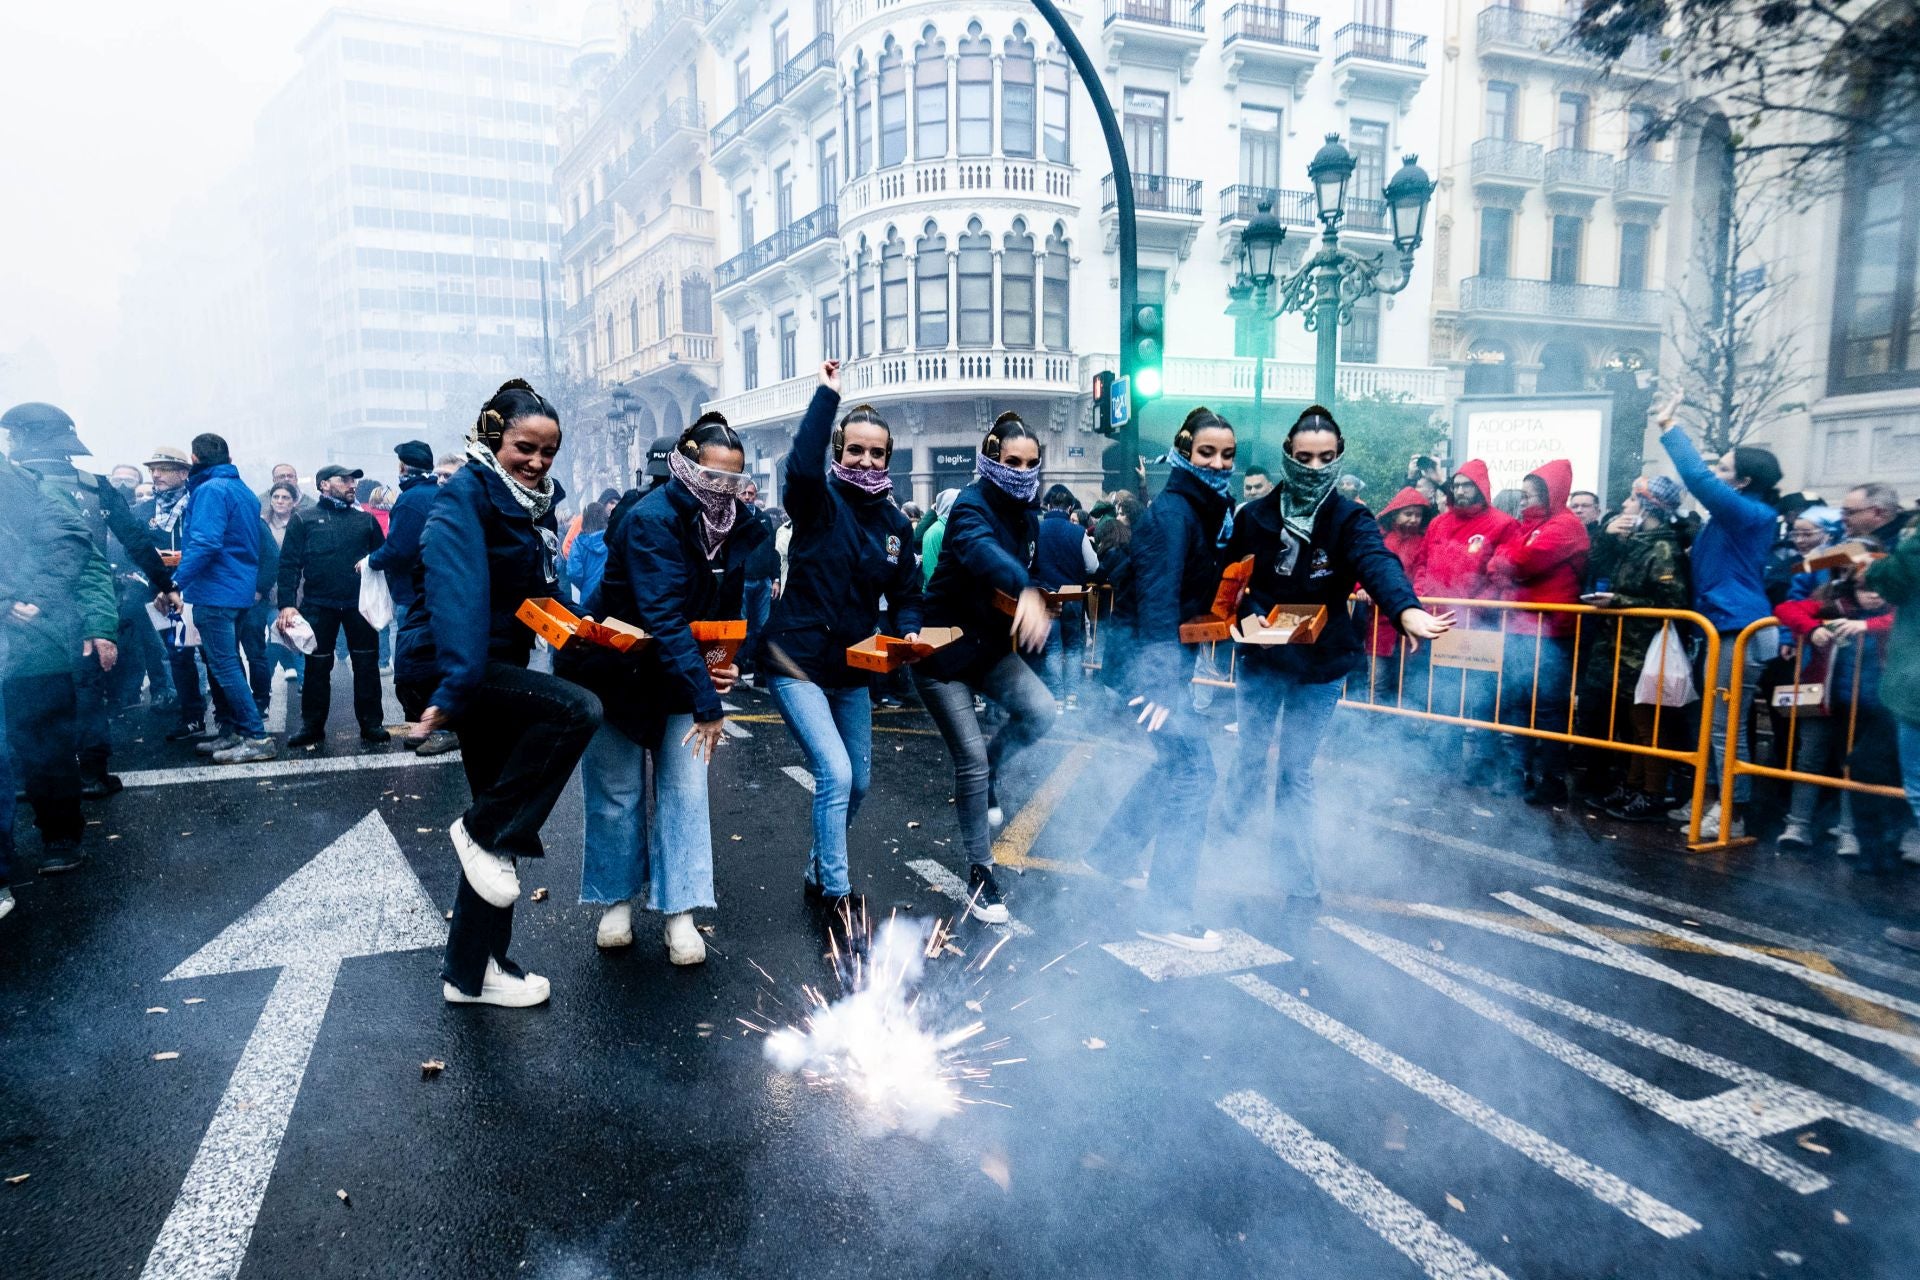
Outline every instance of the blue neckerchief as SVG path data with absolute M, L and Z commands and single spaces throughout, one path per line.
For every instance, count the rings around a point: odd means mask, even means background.
M 1217 470 L 1198 467 L 1187 458 L 1174 451 L 1167 455 L 1172 469 L 1197 478 L 1215 493 L 1226 500 L 1225 514 L 1217 538 L 1217 546 L 1226 547 L 1233 529 L 1234 510 L 1230 486 L 1233 472 L 1229 470 Z
M 1038 467 L 1025 471 L 1014 469 L 988 457 L 983 453 L 976 453 L 976 474 L 1015 499 L 1024 503 L 1031 503 L 1037 496 L 1041 473 Z

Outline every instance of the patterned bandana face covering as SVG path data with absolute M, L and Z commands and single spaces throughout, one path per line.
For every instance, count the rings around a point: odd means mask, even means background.
M 540 490 L 530 489 L 508 473 L 490 448 L 476 440 L 467 444 L 466 455 L 469 459 L 479 462 L 503 481 L 512 497 L 536 521 L 544 517 L 553 502 L 553 480 L 544 476 Z
M 1342 472 L 1339 460 L 1324 469 L 1314 469 L 1283 453 L 1282 457 L 1283 477 L 1280 505 L 1284 525 L 1303 542 L 1309 542 L 1318 510 L 1333 491 Z
M 831 471 L 834 477 L 871 495 L 883 494 L 891 491 L 893 484 L 890 474 L 884 469 L 854 469 L 836 461 L 831 464 Z
M 1014 469 L 988 457 L 983 453 L 976 453 L 976 474 L 1015 499 L 1024 503 L 1031 503 L 1037 496 L 1042 470 L 1038 467 L 1025 471 Z
M 732 530 L 736 519 L 738 495 L 749 481 L 744 472 L 730 472 L 702 467 L 677 450 L 668 456 L 669 469 L 673 477 L 686 486 L 702 507 L 702 543 L 709 558 L 716 554 Z
M 1210 488 L 1214 493 L 1227 500 L 1227 507 L 1217 541 L 1220 546 L 1225 546 L 1231 536 L 1233 525 L 1233 508 L 1230 484 L 1233 470 L 1219 470 L 1199 467 L 1188 459 L 1175 452 L 1167 456 L 1172 469 L 1192 475 Z

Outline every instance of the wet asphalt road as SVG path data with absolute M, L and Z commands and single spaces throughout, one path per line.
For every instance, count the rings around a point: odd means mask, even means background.
M 1000 931 L 966 923 L 927 977 L 920 1011 L 932 1026 L 959 1026 L 976 1002 L 1006 1064 L 926 1138 L 871 1131 L 871 1112 L 844 1094 L 777 1073 L 736 1018 L 775 1017 L 832 976 L 799 895 L 808 794 L 786 771 L 804 761 L 764 698 L 750 692 L 713 774 L 718 909 L 705 967 L 673 969 L 647 916 L 630 952 L 596 951 L 593 909 L 577 905 L 580 817 L 577 787 L 554 816 L 546 863 L 525 870 L 514 954 L 554 983 L 552 1006 L 530 1012 L 446 1007 L 432 948 L 359 955 L 339 965 L 244 1254 L 244 1277 L 350 1276 L 1901 1276 L 1920 1245 L 1920 962 L 1879 943 L 1883 924 L 1920 917 L 1914 881 L 1869 882 L 1836 861 L 1782 862 L 1764 848 L 1689 858 L 1668 835 L 1430 785 L 1372 724 L 1354 724 L 1322 767 L 1324 902 L 1288 907 L 1256 846 L 1211 838 L 1201 888 L 1210 923 L 1239 931 L 1218 966 L 1138 944 L 1129 892 L 1076 866 L 1147 753 L 1091 738 L 1092 715 L 1069 716 L 1008 782 L 1000 855 L 1019 934 L 975 973 Z M 0 1178 L 0 1228 L 0 1268 L 10 1279 L 209 1274 L 152 1253 L 282 970 L 163 979 L 371 814 L 372 848 L 390 838 L 439 917 L 459 874 L 444 831 L 466 802 L 458 764 L 376 767 L 197 780 L 157 773 L 90 813 L 91 866 L 66 878 L 16 881 L 19 908 L 0 929 Z M 855 878 L 878 912 L 952 913 L 927 873 L 958 872 L 945 754 L 925 718 L 910 709 L 878 720 L 874 793 L 853 834 Z M 123 745 L 121 772 L 191 767 L 191 754 L 152 737 Z M 359 758 L 347 735 L 328 758 Z

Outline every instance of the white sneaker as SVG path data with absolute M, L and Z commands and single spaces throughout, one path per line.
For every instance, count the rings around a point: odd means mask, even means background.
M 1858 858 L 1861 854 L 1861 848 L 1857 835 L 1851 830 L 1841 829 L 1836 836 L 1836 856 L 1846 858 Z
M 987 818 L 991 829 L 997 829 L 1003 826 L 1005 822 L 1004 809 L 998 805 L 988 807 Z
M 1232 734 L 1237 734 L 1239 727 L 1237 721 L 1228 723 L 1223 726 L 1223 731 Z
M 680 966 L 688 966 L 703 963 L 706 958 L 706 945 L 693 920 L 691 912 L 683 912 L 668 917 L 664 931 L 664 937 L 671 963 Z
M 632 945 L 634 941 L 631 903 L 621 902 L 611 906 L 603 913 L 597 929 L 596 944 L 599 948 L 606 949 L 622 948 Z
M 9 887 L 0 886 L 0 918 L 7 916 L 15 908 L 15 900 Z
M 1684 803 L 1667 811 L 1666 817 L 1670 821 L 1685 824 L 1691 821 L 1692 808 L 1690 803 Z
M 1807 823 L 1801 820 L 1790 818 L 1776 841 L 1777 847 L 1792 847 L 1806 849 L 1812 846 L 1812 833 Z
M 1704 843 L 1721 839 L 1721 809 L 1718 803 L 1711 806 L 1701 820 L 1700 838 Z M 1743 821 L 1736 817 L 1732 823 L 1727 838 L 1738 839 L 1744 835 Z
M 529 1007 L 545 1003 L 550 997 L 550 983 L 546 978 L 529 972 L 517 976 L 506 973 L 494 960 L 489 959 L 481 993 L 476 996 L 467 995 L 450 983 L 443 983 L 443 998 L 449 1004 L 485 1004 L 514 1008 Z
M 450 834 L 461 862 L 465 878 L 479 896 L 490 905 L 502 908 L 510 906 L 517 900 L 520 890 L 514 859 L 507 855 L 497 855 L 480 847 L 467 832 L 462 818 L 451 825 Z

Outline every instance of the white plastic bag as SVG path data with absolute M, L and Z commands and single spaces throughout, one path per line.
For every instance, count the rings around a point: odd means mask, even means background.
M 1635 691 L 1635 703 L 1642 705 L 1658 705 L 1666 707 L 1682 707 L 1697 701 L 1700 696 L 1694 681 L 1692 667 L 1673 625 L 1665 622 L 1650 644 Z
M 384 630 L 394 619 L 394 603 L 384 571 L 374 571 L 362 562 L 360 577 L 359 611 L 365 620 L 377 631 Z
M 279 643 L 299 653 L 309 655 L 315 652 L 317 645 L 317 640 L 310 625 L 304 617 L 296 613 L 292 624 L 283 629 L 276 624 L 269 629 Z

